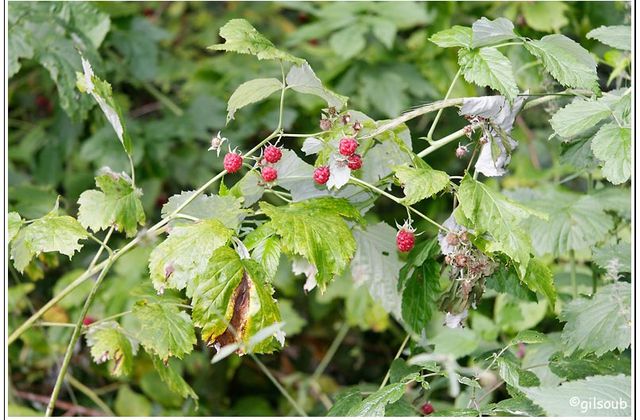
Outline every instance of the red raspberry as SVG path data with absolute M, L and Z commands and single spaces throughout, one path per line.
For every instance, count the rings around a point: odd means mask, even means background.
M 276 180 L 278 175 L 277 171 L 275 168 L 267 166 L 267 167 L 262 168 L 261 175 L 262 175 L 262 179 L 266 182 L 272 182 Z
M 86 316 L 83 320 L 83 325 L 86 326 L 87 326 L 95 322 L 95 319 L 90 316 Z
M 265 148 L 264 152 L 264 156 L 265 160 L 269 163 L 275 164 L 276 163 L 280 160 L 282 156 L 282 152 L 280 148 L 276 146 L 270 145 Z
M 346 137 L 342 139 L 341 138 L 339 145 L 339 153 L 345 156 L 351 156 L 356 150 L 358 146 L 358 143 L 354 138 Z
M 330 175 L 330 171 L 328 166 L 323 166 L 316 168 L 314 171 L 313 177 L 315 182 L 322 185 L 326 183 L 328 180 Z
M 435 411 L 432 404 L 429 401 L 421 406 L 421 410 L 424 415 L 429 415 L 433 413 Z
M 362 160 L 360 155 L 358 154 L 354 154 L 350 156 L 349 156 L 347 160 L 347 166 L 352 170 L 357 170 L 361 168 L 362 166 Z
M 225 155 L 224 160 L 224 169 L 229 173 L 234 173 L 239 171 L 242 166 L 243 160 L 242 156 L 234 152 L 230 152 Z
M 415 236 L 413 231 L 406 227 L 402 227 L 397 234 L 396 241 L 397 247 L 400 252 L 408 252 L 412 250 L 415 244 Z

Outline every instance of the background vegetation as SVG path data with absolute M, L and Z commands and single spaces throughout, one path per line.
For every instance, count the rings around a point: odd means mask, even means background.
M 129 131 L 135 145 L 133 160 L 147 220 L 159 220 L 161 206 L 174 194 L 197 188 L 222 169 L 222 159 L 207 150 L 211 137 L 219 131 L 244 152 L 271 131 L 279 109 L 277 97 L 247 107 L 226 127 L 226 103 L 235 87 L 248 80 L 280 73 L 278 64 L 246 56 L 210 51 L 205 47 L 222 41 L 217 32 L 229 19 L 243 17 L 281 48 L 307 60 L 327 87 L 350 98 L 350 108 L 364 110 L 374 119 L 394 118 L 411 107 L 443 98 L 458 68 L 456 49 L 443 49 L 428 41 L 429 36 L 455 25 L 469 26 L 480 17 L 507 17 L 522 35 L 537 38 L 549 33 L 564 33 L 599 57 L 598 76 L 607 89 L 629 86 L 629 56 L 585 36 L 600 25 L 629 24 L 629 3 L 555 2 L 309 3 L 305 2 L 251 3 L 164 2 L 24 3 L 9 4 L 9 209 L 31 220 L 49 212 L 60 195 L 60 207 L 74 216 L 80 194 L 94 186 L 94 175 L 103 166 L 125 172 L 130 165 L 106 120 L 89 96 L 78 93 L 75 72 L 82 68 L 74 44 L 79 36 L 98 75 L 112 84 L 115 97 L 125 113 Z M 287 321 L 287 346 L 277 353 L 260 358 L 309 415 L 324 415 L 331 402 L 354 386 L 376 391 L 406 335 L 402 328 L 363 287 L 354 287 L 348 274 L 334 281 L 325 294 L 301 291 L 304 280 L 282 263 L 274 281 L 283 318 Z M 292 407 L 251 358 L 234 356 L 211 365 L 213 350 L 203 345 L 174 365 L 199 396 L 199 405 L 172 392 L 161 380 L 148 357 L 141 351 L 129 376 L 114 378 L 106 365 L 94 364 L 83 339 L 73 357 L 69 383 L 62 389 L 60 413 L 85 414 L 111 411 L 119 415 L 293 415 Z M 555 338 L 550 343 L 515 346 L 512 353 L 532 366 L 556 351 L 562 324 L 546 303 L 534 303 L 514 290 L 490 290 L 470 320 L 470 328 L 452 333 L 442 328 L 442 315 L 436 315 L 427 328 L 427 340 L 456 359 L 463 370 L 479 366 L 487 355 L 502 348 L 519 331 L 534 329 Z M 553 139 L 549 118 L 570 99 L 561 97 L 518 117 L 513 135 L 521 144 L 513 155 L 509 175 L 488 183 L 509 190 L 562 184 L 566 189 L 581 193 L 601 188 L 607 181 L 592 173 L 593 162 L 578 153 L 566 154 L 567 145 Z M 87 283 L 46 313 L 41 322 L 9 347 L 10 408 L 14 414 L 40 412 L 47 401 L 72 330 L 64 325 L 75 322 L 91 285 Z M 98 247 L 88 243 L 74 259 L 47 253 L 32 261 L 22 275 L 8 265 L 9 327 L 14 328 L 86 268 Z M 148 280 L 147 263 L 152 243 L 122 257 L 109 274 L 88 316 L 96 321 L 128 310 L 136 300 L 129 292 Z M 592 242 L 547 253 L 561 302 L 576 293 L 591 295 L 593 284 L 608 273 L 592 263 Z M 465 383 L 456 395 L 446 378 L 438 378 L 428 390 L 389 407 L 387 415 L 419 415 L 422 405 L 429 400 L 439 413 L 452 408 L 466 408 L 476 389 Z M 310 133 L 317 132 L 322 102 L 311 96 L 290 95 L 283 113 L 286 132 Z M 525 65 L 531 58 L 523 48 L 507 48 L 520 87 L 540 94 L 562 90 L 540 66 Z M 455 144 L 433 152 L 428 161 L 434 168 L 461 175 L 468 161 L 455 158 Z M 630 241 L 628 188 L 621 187 L 615 214 L 615 240 Z M 497 374 L 488 369 L 479 382 L 490 394 L 479 403 L 483 406 L 509 397 Z M 381 198 L 372 217 L 393 224 L 406 218 L 405 208 Z M 443 220 L 452 212 L 448 199 L 420 201 L 415 207 L 436 220 Z M 439 138 L 463 127 L 466 123 L 453 109 L 445 111 L 434 137 Z M 433 113 L 408 123 L 416 145 L 432 123 Z M 450 97 L 478 96 L 487 92 L 460 79 Z M 429 239 L 438 233 L 431 225 L 416 220 L 415 225 Z M 542 365 L 534 373 L 553 382 L 557 373 Z M 628 350 L 614 355 L 623 367 L 629 360 Z M 628 280 L 625 268 L 614 274 Z M 227 186 L 237 180 L 227 176 Z

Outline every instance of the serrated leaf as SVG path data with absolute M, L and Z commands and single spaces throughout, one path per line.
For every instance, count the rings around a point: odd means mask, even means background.
M 509 385 L 516 388 L 523 386 L 536 386 L 540 385 L 540 381 L 534 373 L 523 369 L 515 363 L 512 359 L 506 357 L 502 357 L 497 360 L 498 371 L 501 378 Z
M 601 121 L 611 115 L 611 111 L 607 105 L 602 101 L 576 100 L 557 111 L 550 121 L 552 127 L 557 134 L 562 137 L 569 138 L 577 135 L 593 127 Z
M 606 270 L 611 270 L 617 273 L 626 272 L 631 272 L 631 244 L 626 242 L 620 242 L 620 243 L 605 246 L 593 249 L 593 260 L 597 265 Z
M 568 380 L 583 379 L 591 376 L 602 375 L 615 375 L 621 373 L 627 375 L 631 375 L 631 361 L 629 357 L 611 352 L 606 353 L 600 356 L 590 355 L 578 355 L 564 356 L 561 351 L 549 357 L 549 368 L 555 375 Z
M 507 265 L 498 269 L 491 275 L 485 279 L 486 287 L 500 293 L 508 294 L 520 300 L 537 302 L 536 294 L 527 288 L 521 281 L 516 270 L 511 266 Z
M 521 396 L 517 397 L 502 400 L 494 404 L 489 404 L 488 407 L 491 411 L 491 413 L 505 414 L 515 416 L 538 417 L 542 417 L 544 413 L 541 408 L 532 403 L 529 399 Z
M 284 252 L 290 255 L 298 255 L 306 258 L 318 271 L 316 278 L 322 291 L 335 275 L 341 274 L 354 254 L 356 248 L 356 244 L 350 229 L 342 217 L 359 221 L 361 217 L 357 210 L 345 199 L 325 198 L 315 198 L 303 202 L 293 203 L 286 206 L 276 207 L 264 202 L 260 202 L 260 208 L 270 218 L 273 227 L 282 240 L 281 244 Z
M 229 191 L 229 195 L 242 200 L 243 206 L 246 208 L 251 206 L 257 202 L 261 198 L 264 193 L 265 189 L 261 182 L 262 181 L 260 175 L 255 171 L 248 171 Z
M 219 221 L 214 219 L 208 219 L 190 225 L 178 226 L 172 228 L 168 237 L 151 252 L 149 263 L 149 268 L 151 279 L 156 290 L 162 292 L 166 288 L 174 288 L 180 290 L 187 287 L 187 295 L 191 294 L 192 280 L 206 270 L 208 260 L 216 249 L 227 244 L 234 232 L 226 227 Z
M 192 317 L 195 325 L 202 328 L 202 337 L 205 342 L 218 348 L 237 343 L 249 344 L 250 340 L 263 330 L 281 322 L 278 306 L 272 296 L 273 291 L 262 270 L 254 260 L 242 260 L 234 250 L 224 247 L 215 251 L 209 260 L 205 271 L 194 280 L 194 289 L 192 301 L 193 310 Z M 276 331 L 258 342 L 253 343 L 250 348 L 239 347 L 238 352 L 250 351 L 258 353 L 269 353 L 279 348 L 278 341 L 282 344 L 283 337 L 280 337 Z
M 69 216 L 58 216 L 57 203 L 55 208 L 48 214 L 19 229 L 11 242 L 11 257 L 17 270 L 22 273 L 34 256 L 49 252 L 58 252 L 71 258 L 75 252 L 80 250 L 83 245 L 78 242 L 90 236 L 77 220 Z
M 568 4 L 561 2 L 529 2 L 521 4 L 522 12 L 528 26 L 537 31 L 548 32 L 559 32 L 560 29 L 569 23 L 565 13 L 569 8 Z
M 566 190 L 545 189 L 547 190 L 538 190 L 528 197 L 520 197 L 519 201 L 534 209 L 547 213 L 551 216 L 547 222 L 532 217 L 524 223 L 530 235 L 537 254 L 541 255 L 550 254 L 554 256 L 566 255 L 570 250 L 579 251 L 585 250 L 604 238 L 613 227 L 613 219 L 604 212 L 602 201 L 588 195 L 579 194 Z
M 250 54 L 256 56 L 259 60 L 268 59 L 273 59 L 285 61 L 300 65 L 305 62 L 304 60 L 282 51 L 276 48 L 273 43 L 256 30 L 249 22 L 243 19 L 232 19 L 223 26 L 220 30 L 220 36 L 225 39 L 226 43 L 209 46 L 208 49 L 227 51 L 245 54 Z
M 631 40 L 632 36 L 632 31 L 630 26 L 624 25 L 617 25 L 615 26 L 604 26 L 594 29 L 587 33 L 586 37 L 590 39 L 595 39 L 611 47 L 622 50 L 631 51 L 632 49 L 632 44 Z
M 596 63 L 587 50 L 571 39 L 559 34 L 548 35 L 539 40 L 532 40 L 525 42 L 526 49 L 533 55 L 541 60 L 546 70 L 559 82 L 566 87 L 581 88 L 597 91 L 598 89 L 596 67 Z
M 603 162 L 602 171 L 603 175 L 612 183 L 617 185 L 626 182 L 631 176 L 631 127 L 620 127 L 617 123 L 613 122 L 603 125 L 593 138 L 591 144 L 591 148 L 596 158 Z
M 335 53 L 345 60 L 351 59 L 359 54 L 366 47 L 366 38 L 365 40 L 366 29 L 363 25 L 351 24 L 333 33 L 329 39 L 329 44 Z
M 162 360 L 156 357 L 151 357 L 155 369 L 164 383 L 169 387 L 169 389 L 178 394 L 184 398 L 190 397 L 196 401 L 200 398 L 198 396 L 188 383 L 172 368 L 169 363 L 165 364 Z
M 405 281 L 402 296 L 402 318 L 416 334 L 421 334 L 436 311 L 436 304 L 440 290 L 440 284 L 439 286 L 441 265 L 434 258 L 415 268 L 412 276 Z
M 21 65 L 20 60 L 24 58 L 29 59 L 33 57 L 34 53 L 29 34 L 21 25 L 10 25 L 7 32 L 8 34 L 8 73 L 7 77 L 10 78 L 20 70 Z
M 615 376 L 595 376 L 580 380 L 566 382 L 558 386 L 552 387 L 522 388 L 521 390 L 527 397 L 544 410 L 547 415 L 552 416 L 581 417 L 586 415 L 600 417 L 631 416 L 631 376 L 617 375 Z M 600 402 L 600 406 L 593 402 Z
M 456 25 L 448 29 L 438 32 L 430 37 L 429 40 L 439 46 L 444 48 L 453 47 L 462 47 L 471 48 L 472 28 Z
M 544 218 L 546 215 L 523 206 L 496 192 L 489 190 L 486 185 L 475 180 L 471 176 L 466 175 L 459 186 L 458 195 L 461 209 L 465 217 L 472 222 L 473 226 L 468 226 L 483 232 L 488 232 L 494 238 L 488 247 L 489 251 L 501 251 L 519 264 L 518 272 L 522 279 L 526 273 L 526 268 L 530 258 L 531 240 L 527 234 L 518 226 L 522 221 L 531 216 Z
M 406 383 L 416 378 L 417 374 L 421 371 L 421 367 L 413 365 L 408 365 L 404 359 L 399 358 L 394 360 L 393 360 L 389 369 L 389 379 L 390 383 Z
M 86 338 L 87 344 L 91 349 L 91 354 L 95 363 L 103 363 L 109 360 L 113 362 L 112 375 L 117 376 L 127 375 L 131 372 L 133 364 L 134 347 L 129 339 L 124 333 L 119 324 L 113 321 L 109 321 L 91 326 L 86 332 Z
M 357 245 L 354 257 L 351 263 L 351 274 L 355 283 L 364 285 L 368 290 L 371 296 L 388 312 L 400 317 L 401 313 L 402 299 L 397 287 L 398 277 L 402 264 L 399 258 L 395 242 L 396 230 L 384 222 L 369 226 L 365 228 L 357 228 L 353 230 L 353 236 Z
M 511 64 L 508 58 L 495 48 L 489 47 L 485 47 L 478 50 L 460 49 L 458 52 L 458 61 L 464 77 L 468 82 L 477 84 L 482 87 L 487 86 L 496 90 L 506 97 L 509 101 L 513 101 L 517 96 L 519 91 L 516 83 Z
M 126 130 L 122 111 L 115 101 L 113 97 L 111 85 L 107 82 L 100 79 L 94 73 L 90 62 L 81 56 L 82 66 L 84 73 L 77 73 L 77 78 L 76 85 L 79 90 L 84 93 L 90 94 L 98 104 L 106 118 L 113 128 L 118 138 L 122 144 L 127 154 L 132 155 L 132 142 Z
M 238 87 L 231 96 L 228 101 L 227 109 L 228 113 L 227 117 L 227 121 L 234 119 L 235 112 L 239 109 L 267 98 L 275 92 L 283 89 L 282 81 L 274 78 L 260 78 L 245 82 Z
M 10 243 L 18 233 L 23 224 L 23 221 L 20 215 L 16 212 L 10 212 L 7 216 L 7 223 L 8 237 L 7 239 Z
M 471 48 L 477 48 L 492 45 L 515 38 L 514 27 L 513 23 L 507 19 L 501 17 L 494 20 L 490 20 L 483 16 L 482 18 L 474 22 L 472 26 L 472 37 Z
M 274 166 L 278 173 L 277 184 L 290 192 L 294 202 L 304 200 L 316 192 L 321 190 L 313 180 L 314 167 L 298 157 L 296 153 L 291 150 L 282 148 L 282 158 Z
M 599 288 L 591 299 L 579 298 L 568 302 L 563 309 L 560 317 L 565 323 L 562 334 L 562 339 L 566 346 L 565 353 L 570 354 L 576 351 L 593 352 L 598 356 L 615 349 L 622 351 L 631 345 L 631 287 L 629 283 L 616 282 Z
M 178 213 L 197 218 L 202 220 L 207 219 L 216 219 L 229 229 L 238 229 L 247 212 L 241 208 L 241 201 L 233 196 L 227 194 L 226 196 L 200 194 Z M 162 217 L 167 217 L 170 215 L 186 201 L 191 199 L 196 191 L 184 191 L 179 194 L 171 196 L 163 206 L 161 212 Z
M 550 269 L 546 265 L 536 258 L 531 258 L 528 263 L 526 273 L 523 279 L 523 283 L 532 291 L 540 293 L 546 297 L 550 304 L 551 308 L 554 308 L 556 300 L 557 294 L 553 280 L 553 275 Z
M 404 396 L 405 388 L 405 383 L 396 383 L 388 385 L 377 391 L 350 409 L 347 416 L 352 417 L 381 417 L 385 415 L 386 406 L 397 401 Z
M 115 226 L 116 230 L 126 233 L 127 238 L 136 235 L 138 224 L 143 225 L 146 220 L 141 200 L 142 192 L 133 186 L 127 175 L 114 173 L 110 171 L 96 177 L 96 184 L 101 191 L 95 190 L 89 190 L 82 193 L 79 198 L 78 220 L 83 226 L 96 232 Z
M 114 402 L 114 407 L 115 413 L 119 416 L 127 417 L 130 416 L 141 416 L 146 417 L 152 414 L 153 407 L 150 401 L 145 396 L 131 390 L 129 385 L 124 384 L 119 387 L 117 395 Z
M 449 184 L 449 177 L 446 172 L 435 170 L 419 159 L 413 167 L 406 164 L 394 168 L 395 176 L 403 187 L 405 196 L 402 202 L 411 205 L 430 197 L 446 188 Z
M 157 303 L 140 301 L 132 308 L 132 315 L 141 325 L 135 336 L 149 353 L 157 355 L 160 359 L 165 360 L 172 356 L 180 358 L 191 352 L 196 342 L 196 338 L 193 325 L 190 316 L 184 311 L 180 311 L 178 307 L 170 303 Z
M 312 68 L 306 62 L 301 65 L 292 66 L 286 77 L 287 86 L 295 91 L 302 93 L 315 95 L 325 100 L 329 106 L 332 106 L 339 110 L 345 107 L 347 102 L 347 97 L 339 95 L 324 87 L 321 81 L 315 74 Z
M 339 396 L 336 400 L 331 408 L 326 415 L 328 417 L 343 417 L 348 416 L 349 411 L 351 410 L 363 400 L 361 392 L 357 390 L 353 390 Z

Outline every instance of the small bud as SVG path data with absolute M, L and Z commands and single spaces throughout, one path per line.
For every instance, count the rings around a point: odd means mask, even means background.
M 332 127 L 332 124 L 330 120 L 326 118 L 324 118 L 320 120 L 320 126 L 321 130 L 325 131 L 329 131 Z
M 226 138 L 221 136 L 221 132 L 219 131 L 216 136 L 212 137 L 211 141 L 211 145 L 208 151 L 216 151 L 218 158 L 219 156 L 222 144 L 228 139 Z
M 461 158 L 462 158 L 467 154 L 468 150 L 466 146 L 459 145 L 455 152 L 456 157 L 460 159 Z
M 351 119 L 351 118 L 350 114 L 347 113 L 342 116 L 342 121 L 344 125 L 348 125 L 350 123 Z
M 354 131 L 358 132 L 359 131 L 362 129 L 362 124 L 358 121 L 356 121 L 353 125 L 353 127 Z

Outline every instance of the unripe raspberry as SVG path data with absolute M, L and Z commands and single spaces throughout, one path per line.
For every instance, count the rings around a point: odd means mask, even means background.
M 354 154 L 350 156 L 349 156 L 347 160 L 347 165 L 349 169 L 353 170 L 357 170 L 361 168 L 362 166 L 362 159 L 360 155 L 358 154 Z
M 229 173 L 234 173 L 239 171 L 242 166 L 243 160 L 242 156 L 234 152 L 230 152 L 225 155 L 223 163 L 224 163 L 224 169 Z
M 272 167 L 268 166 L 263 168 L 262 169 L 261 174 L 264 181 L 268 183 L 272 182 L 276 180 L 278 175 L 276 169 Z
M 330 171 L 328 166 L 323 166 L 316 168 L 314 171 L 313 177 L 315 182 L 322 185 L 326 183 L 328 180 L 330 175 Z
M 264 156 L 265 160 L 269 163 L 275 164 L 276 163 L 280 160 L 282 156 L 282 152 L 280 148 L 276 146 L 272 145 L 270 145 L 265 148 L 264 152 Z
M 326 118 L 324 118 L 320 120 L 320 126 L 321 130 L 326 131 L 330 130 L 332 128 L 332 124 L 330 120 Z
M 349 137 L 344 137 L 346 138 L 341 139 L 339 145 L 339 152 L 344 156 L 351 156 L 356 150 L 358 146 L 358 142 L 353 138 Z
M 456 149 L 455 154 L 457 158 L 462 158 L 466 155 L 468 151 L 467 147 L 461 145 Z
M 429 415 L 433 413 L 435 411 L 432 404 L 429 401 L 421 406 L 421 410 L 424 415 Z
M 397 247 L 400 252 L 408 252 L 412 250 L 415 244 L 415 235 L 413 231 L 407 228 L 403 227 L 398 232 L 396 237 L 396 241 Z

